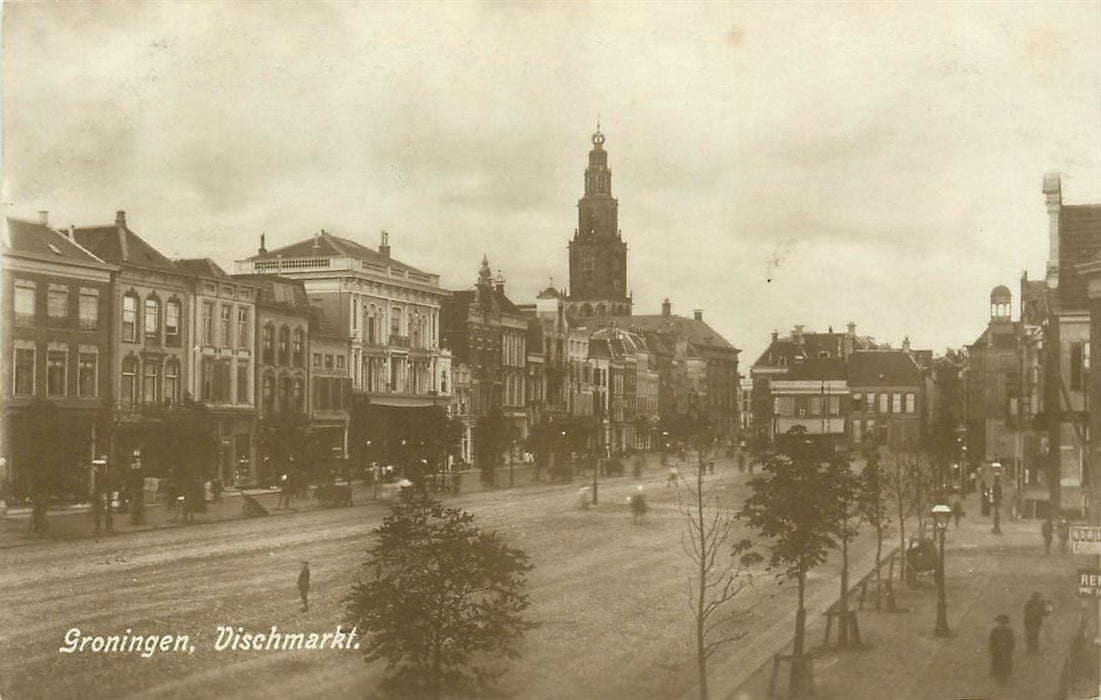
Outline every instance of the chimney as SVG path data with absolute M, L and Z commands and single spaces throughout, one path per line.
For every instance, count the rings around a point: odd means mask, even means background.
M 795 325 L 793 329 L 792 336 L 792 340 L 795 344 L 799 345 L 803 345 L 803 335 L 804 325 Z
M 320 241 L 321 233 L 315 233 L 314 236 L 313 244 L 312 248 L 315 250 L 320 250 Z
M 778 339 L 779 335 L 777 330 L 773 330 L 771 334 L 771 341 L 774 343 L 778 341 Z
M 662 304 L 662 317 L 671 317 L 671 305 L 670 301 L 667 297 Z
M 505 279 L 504 279 L 500 269 L 498 269 L 497 275 L 495 279 L 496 292 L 503 294 L 504 292 Z
M 1043 187 L 1049 218 L 1049 257 L 1047 265 L 1047 281 L 1048 287 L 1053 289 L 1058 287 L 1059 279 L 1060 233 L 1060 220 L 1062 203 L 1061 192 L 1061 178 L 1059 173 L 1049 173 L 1043 177 Z
M 699 321 L 703 320 L 703 309 L 697 309 L 693 311 L 694 320 Z
M 123 210 L 118 210 L 116 214 L 116 218 L 115 222 L 116 226 L 123 227 L 127 226 L 125 211 Z
M 260 243 L 258 251 L 259 254 L 262 255 L 266 254 L 267 252 L 265 241 L 265 234 L 262 233 L 260 237 Z
M 906 352 L 910 352 L 911 346 L 910 340 L 908 336 L 905 336 L 902 345 L 902 350 Z
M 381 230 L 381 240 L 379 248 L 379 254 L 384 258 L 389 260 L 390 257 L 389 233 L 385 230 Z
M 38 210 L 38 224 L 44 226 L 48 226 L 48 210 Z
M 120 243 L 120 252 L 123 260 L 128 260 L 128 239 L 126 233 L 127 227 L 125 211 L 119 210 L 116 215 L 116 222 L 117 231 Z
M 856 333 L 856 324 L 853 322 L 849 322 L 847 325 L 847 334 L 851 337 L 855 337 Z
M 67 235 L 70 240 L 75 242 L 75 226 L 71 224 L 67 231 Z

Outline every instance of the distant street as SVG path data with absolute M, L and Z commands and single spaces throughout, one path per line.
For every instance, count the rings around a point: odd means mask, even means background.
M 0 551 L 0 691 L 7 698 L 51 698 L 71 696 L 91 687 L 115 696 L 194 697 L 362 697 L 376 685 L 378 666 L 367 667 L 357 651 L 214 651 L 217 625 L 241 626 L 247 632 L 334 632 L 343 615 L 342 599 L 359 576 L 368 534 L 385 513 L 383 506 L 372 505 L 147 532 L 112 538 L 26 546 Z M 669 698 L 683 695 L 695 685 L 691 625 L 686 595 L 687 560 L 679 545 L 685 522 L 676 507 L 676 490 L 664 486 L 665 470 L 652 463 L 641 482 L 629 476 L 601 480 L 599 507 L 584 512 L 576 507 L 576 491 L 582 482 L 471 493 L 450 500 L 472 510 L 481 526 L 502 531 L 507 541 L 528 551 L 536 566 L 530 577 L 531 615 L 542 624 L 524 640 L 525 655 L 503 679 L 502 690 L 517 698 L 595 697 Z M 193 655 L 163 651 L 143 660 L 138 654 L 59 653 L 67 631 L 76 626 L 84 634 L 187 634 L 196 647 Z M 793 597 L 766 574 L 737 605 L 755 606 L 745 624 L 751 635 L 730 650 L 751 648 L 757 636 L 791 611 Z M 294 580 L 302 559 L 309 560 L 314 579 L 309 613 L 299 612 Z M 731 505 L 739 505 L 747 478 L 722 461 L 711 479 L 722 479 Z M 634 526 L 625 502 L 637 483 L 643 483 L 653 509 L 642 525 Z M 831 572 L 818 572 L 812 583 L 812 596 L 834 587 Z M 855 559 L 868 549 L 863 541 Z

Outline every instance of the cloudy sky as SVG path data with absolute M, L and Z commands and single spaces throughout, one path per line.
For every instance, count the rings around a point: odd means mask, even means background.
M 1040 185 L 1044 172 L 1063 172 L 1065 202 L 1101 202 L 1101 0 L 1058 3 L 558 3 L 3 3 L 3 196 L 8 216 L 29 217 L 46 208 L 54 225 L 107 223 L 123 208 L 132 227 L 169 256 L 211 256 L 226 267 L 254 252 L 261 231 L 272 248 L 327 230 L 373 245 L 387 228 L 396 258 L 441 275 L 444 286 L 463 289 L 474 282 L 483 251 L 503 271 L 512 298 L 527 302 L 552 277 L 561 286 L 568 280 L 566 256 L 592 133 L 599 114 L 613 176 L 637 312 L 653 313 L 667 295 L 678 313 L 698 309 L 753 362 L 773 329 L 843 327 L 848 320 L 880 340 L 941 349 L 973 341 L 986 321 L 989 289 L 1003 281 L 1016 291 L 1021 272 L 1042 276 L 1046 255 L 1046 217 Z

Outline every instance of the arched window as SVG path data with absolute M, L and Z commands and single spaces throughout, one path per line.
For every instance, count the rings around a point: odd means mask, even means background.
M 300 328 L 296 328 L 293 335 L 293 366 L 299 368 L 304 367 L 304 331 Z
M 147 404 L 153 404 L 159 402 L 160 398 L 159 385 L 160 364 L 156 360 L 146 359 L 143 363 L 143 373 L 142 392 L 143 402 Z
M 401 336 L 401 325 L 402 313 L 401 309 L 396 308 L 391 311 L 391 315 L 390 336 Z M 391 339 L 391 343 L 395 342 L 395 340 Z
M 292 384 L 290 377 L 283 376 L 281 380 L 280 385 L 280 411 L 284 413 L 290 413 L 293 407 Z
M 592 313 L 592 308 L 588 303 L 581 305 L 580 314 L 583 317 L 591 317 L 593 312 Z
M 421 317 L 419 311 L 414 311 L 410 320 L 410 331 L 411 341 L 410 345 L 415 348 L 420 347 L 421 329 Z
M 304 383 L 301 378 L 295 378 L 293 384 L 293 408 L 294 412 L 301 414 L 305 412 L 305 404 Z
M 352 319 L 352 327 L 353 331 L 358 329 L 358 300 L 353 297 L 352 302 L 352 311 L 351 315 Z
M 280 327 L 278 338 L 278 364 L 282 366 L 289 366 L 290 329 L 285 325 Z
M 165 401 L 170 404 L 174 404 L 178 401 L 179 383 L 179 362 L 175 359 L 170 359 L 165 363 L 164 374 L 163 393 Z
M 270 323 L 264 326 L 262 333 L 262 362 L 269 365 L 274 364 L 274 328 Z
M 367 342 L 371 344 L 377 344 L 378 328 L 377 308 L 372 304 L 367 312 L 366 327 Z
M 155 338 L 159 335 L 160 325 L 160 302 L 154 297 L 150 296 L 145 299 L 144 306 L 144 333 L 147 338 Z
M 274 412 L 275 402 L 275 378 L 270 374 L 266 374 L 263 379 L 262 390 L 262 401 L 264 412 L 269 415 Z
M 137 404 L 137 359 L 130 355 L 122 360 L 121 378 L 120 399 L 123 406 L 128 408 Z
M 128 293 L 123 298 L 122 321 L 122 335 L 124 341 L 137 342 L 137 322 L 139 298 L 136 294 Z
M 180 313 L 181 309 L 179 300 L 171 299 L 165 303 L 165 329 L 166 343 L 170 345 L 180 345 Z

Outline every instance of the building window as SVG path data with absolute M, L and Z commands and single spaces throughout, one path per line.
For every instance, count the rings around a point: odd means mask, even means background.
M 906 396 L 906 408 L 905 412 L 911 414 L 916 412 L 916 395 L 912 393 L 908 393 Z
M 123 340 L 133 342 L 137 341 L 137 327 L 138 299 L 136 295 L 127 294 L 123 298 L 122 325 L 122 332 Z
M 889 406 L 889 402 L 890 394 L 883 393 L 878 395 L 879 397 L 879 413 L 888 413 Z
M 274 342 L 274 328 L 270 324 L 264 326 L 262 334 L 262 362 L 269 365 L 274 364 L 274 352 L 273 348 Z
M 304 413 L 305 411 L 304 398 L 305 400 L 303 380 L 300 378 L 295 378 L 293 386 L 293 410 L 297 413 Z
M 337 355 L 335 359 L 336 363 L 336 369 L 345 369 L 345 356 L 341 355 Z
M 903 395 L 897 393 L 892 395 L 892 412 L 897 414 L 902 412 L 903 405 L 902 403 L 903 399 Z
M 299 368 L 304 367 L 304 333 L 302 329 L 295 329 L 293 336 L 293 366 Z
M 65 285 L 50 284 L 48 288 L 48 319 L 52 325 L 58 325 L 66 323 L 69 317 L 69 290 Z
M 1087 357 L 1086 344 L 1079 342 L 1070 343 L 1070 390 L 1081 391 L 1083 388 L 1084 369 L 1087 363 Z
M 230 402 L 231 392 L 231 371 L 230 360 L 223 358 L 215 361 L 214 366 L 214 381 L 213 400 L 217 403 L 224 404 Z
M 313 368 L 322 368 L 322 355 L 319 353 L 313 353 Z
M 280 384 L 280 411 L 283 413 L 291 413 L 293 409 L 292 396 L 292 380 L 288 377 L 282 377 Z
M 214 302 L 203 302 L 202 307 L 202 344 L 209 346 L 213 346 L 214 342 Z
M 79 294 L 78 308 L 79 320 L 79 327 L 83 330 L 96 330 L 98 326 L 99 295 L 97 290 L 81 288 Z
M 223 304 L 220 310 L 220 333 L 221 345 L 224 347 L 233 347 L 231 334 L 232 318 L 232 306 Z
M 853 410 L 858 411 L 863 410 L 863 393 L 857 392 L 852 394 L 852 400 Z
M 238 307 L 237 314 L 237 347 L 242 348 L 247 348 L 249 343 L 249 308 L 243 307 Z
M 288 326 L 282 326 L 279 331 L 278 342 L 278 364 L 282 366 L 286 366 L 290 364 L 289 359 L 290 332 Z
M 17 396 L 33 396 L 35 392 L 35 366 L 36 352 L 33 347 L 16 347 L 14 353 L 14 365 L 13 394 Z
M 133 357 L 127 357 L 122 361 L 120 400 L 124 407 L 133 407 L 137 402 L 137 360 Z
M 47 353 L 47 396 L 66 396 L 67 364 L 68 352 L 65 350 L 49 350 Z
M 159 313 L 160 307 L 157 299 L 150 297 L 145 300 L 144 305 L 144 332 L 147 338 L 155 338 L 159 333 Z
M 332 369 L 334 366 L 334 360 L 333 355 L 329 354 L 324 355 L 324 367 L 327 369 Z
M 159 372 L 160 368 L 158 363 L 150 360 L 143 361 L 143 373 L 142 390 L 143 402 L 149 404 L 153 404 L 158 402 L 160 398 L 159 391 Z
M 829 416 L 836 416 L 840 415 L 840 397 L 833 396 L 829 398 Z
M 262 401 L 265 414 L 270 414 L 274 412 L 274 399 L 275 379 L 270 375 L 266 375 L 263 380 L 262 395 Z
M 200 390 L 200 397 L 202 401 L 207 402 L 212 401 L 214 394 L 214 358 L 210 357 L 203 357 L 201 363 Z
M 391 327 L 390 332 L 391 336 L 401 336 L 401 309 L 393 309 L 391 316 Z
M 16 325 L 34 325 L 36 317 L 36 286 L 34 282 L 25 280 L 16 280 L 14 287 L 14 309 Z
M 98 359 L 98 354 L 81 352 L 78 356 L 78 395 L 81 397 L 93 397 L 97 395 Z
M 166 362 L 164 373 L 163 395 L 166 401 L 173 404 L 178 401 L 179 381 L 179 365 L 177 361 L 173 359 Z
M 170 345 L 179 345 L 179 330 L 180 302 L 173 300 L 169 300 L 165 305 L 165 325 L 166 343 Z
M 239 404 L 246 404 L 250 403 L 249 396 L 249 364 L 247 359 L 239 359 L 237 362 L 237 376 L 236 393 L 237 397 L 236 402 Z
M 367 342 L 371 344 L 377 344 L 377 333 L 376 310 L 373 304 L 370 308 L 366 322 L 367 326 Z

